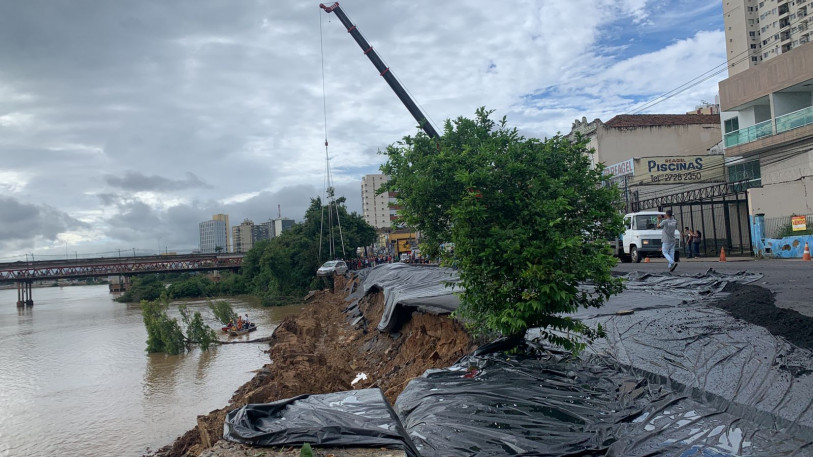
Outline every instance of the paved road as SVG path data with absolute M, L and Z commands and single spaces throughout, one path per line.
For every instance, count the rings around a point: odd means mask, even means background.
M 741 271 L 758 272 L 764 275 L 762 279 L 754 283 L 770 290 L 775 294 L 776 306 L 795 310 L 804 315 L 813 317 L 813 262 L 804 262 L 800 260 L 753 260 L 749 258 L 729 258 L 727 262 L 720 262 L 716 259 L 682 259 L 673 274 L 678 275 L 692 275 L 704 272 L 711 268 L 717 271 L 732 273 Z M 666 261 L 661 258 L 653 258 L 650 263 L 619 263 L 613 271 L 626 273 L 632 271 L 655 272 L 666 272 Z

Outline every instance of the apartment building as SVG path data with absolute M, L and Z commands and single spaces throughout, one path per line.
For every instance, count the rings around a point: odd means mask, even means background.
M 813 45 L 808 44 L 789 50 L 744 72 L 733 75 L 719 83 L 721 112 L 724 134 L 725 155 L 753 178 L 756 184 L 748 191 L 751 215 L 762 214 L 766 219 L 802 215 L 813 215 Z
M 811 0 L 723 0 L 723 11 L 729 76 L 733 76 L 798 47 L 810 41 L 813 22 Z
M 394 205 L 396 200 L 394 193 L 385 192 L 377 196 L 378 189 L 390 179 L 385 174 L 368 174 L 363 177 L 361 189 L 363 217 L 366 222 L 378 230 L 388 230 L 392 225 L 392 220 L 396 217 L 397 209 Z

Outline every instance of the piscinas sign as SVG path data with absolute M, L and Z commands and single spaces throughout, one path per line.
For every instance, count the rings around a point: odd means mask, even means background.
M 634 159 L 634 173 L 630 184 L 669 184 L 715 182 L 724 182 L 724 155 L 704 155 L 702 156 L 670 156 L 638 158 Z

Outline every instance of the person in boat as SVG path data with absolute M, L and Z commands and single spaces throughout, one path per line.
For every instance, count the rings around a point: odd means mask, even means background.
M 250 322 L 247 314 L 246 312 L 243 322 L 243 327 L 244 329 L 248 329 L 250 326 Z
M 237 325 L 236 324 L 236 329 L 242 329 L 243 325 L 243 323 L 242 316 L 238 316 Z
M 233 319 L 230 319 L 226 328 L 228 329 L 232 329 L 234 327 L 234 323 Z

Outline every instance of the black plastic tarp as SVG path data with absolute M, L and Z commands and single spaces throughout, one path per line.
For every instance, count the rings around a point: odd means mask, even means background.
M 522 455 L 527 456 L 703 456 L 710 457 L 747 456 L 810 455 L 813 449 L 805 448 L 806 442 L 775 429 L 765 428 L 729 413 L 701 403 L 632 373 L 623 373 L 600 358 L 577 359 L 565 354 L 552 354 L 536 358 L 500 354 L 481 357 L 468 357 L 450 368 L 430 371 L 411 381 L 396 401 L 396 410 L 422 456 L 431 457 Z
M 460 282 L 457 272 L 451 269 L 433 266 L 418 266 L 401 263 L 379 265 L 371 269 L 361 271 L 360 275 L 363 285 L 348 298 L 357 301 L 372 290 L 381 290 L 385 298 L 385 308 L 377 327 L 379 331 L 389 332 L 398 328 L 401 323 L 397 319 L 399 307 L 404 307 L 418 310 L 425 313 L 436 314 L 449 314 L 459 307 L 459 298 L 453 293 L 460 290 L 452 287 Z
M 607 338 L 596 340 L 588 350 L 607 358 L 620 366 L 633 368 L 651 379 L 660 379 L 696 398 L 736 413 L 739 417 L 770 427 L 779 427 L 808 441 L 813 441 L 813 352 L 794 346 L 784 339 L 773 335 L 764 328 L 734 318 L 725 311 L 709 305 L 713 300 L 723 296 L 722 289 L 727 282 L 752 282 L 761 276 L 744 273 L 728 275 L 712 272 L 698 276 L 645 275 L 630 278 L 627 291 L 611 299 L 604 309 L 579 312 L 577 317 L 590 326 L 601 324 L 607 334 Z M 608 311 L 622 308 L 636 310 L 632 315 L 617 315 Z
M 343 447 L 377 447 L 402 450 L 410 457 L 418 457 L 419 455 L 391 407 L 378 388 L 317 395 L 304 395 L 267 404 L 250 404 L 228 413 L 224 426 L 224 438 L 234 442 L 258 446 L 300 445 L 307 443 L 316 446 Z

